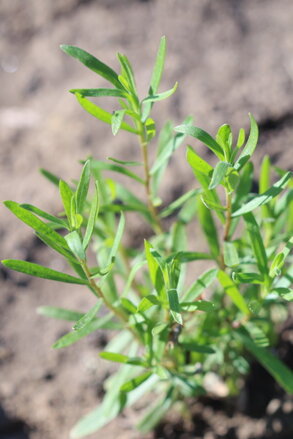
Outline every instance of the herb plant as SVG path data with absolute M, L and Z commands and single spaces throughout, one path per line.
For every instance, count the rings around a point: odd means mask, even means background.
M 23 222 L 27 224 L 46 245 L 64 257 L 75 274 L 62 273 L 31 262 L 10 259 L 2 261 L 5 267 L 37 277 L 85 286 L 96 298 L 95 306 L 84 314 L 77 311 L 45 306 L 37 311 L 47 316 L 74 322 L 73 330 L 55 342 L 54 348 L 65 348 L 98 329 L 111 331 L 110 341 L 100 357 L 122 365 L 105 383 L 106 393 L 102 404 L 76 424 L 71 433 L 72 438 L 83 437 L 102 427 L 150 391 L 154 401 L 137 426 L 143 434 L 153 428 L 175 402 L 205 394 L 207 376 L 212 373 L 221 377 L 231 395 L 237 392 L 240 378 L 247 374 L 251 358 L 255 357 L 287 392 L 293 392 L 293 373 L 277 358 L 272 349 L 277 339 L 276 327 L 288 315 L 288 302 L 293 300 L 292 280 L 293 272 L 291 249 L 293 245 L 293 175 L 272 165 L 269 157 L 264 156 L 259 173 L 259 193 L 255 193 L 254 169 L 251 157 L 258 143 L 258 125 L 251 114 L 249 138 L 241 128 L 235 141 L 229 125 L 221 125 L 215 137 L 193 125 L 191 116 L 175 128 L 168 122 L 160 131 L 154 163 L 149 163 L 149 148 L 154 148 L 153 139 L 156 135 L 156 124 L 150 116 L 154 104 L 172 95 L 178 85 L 163 93 L 158 92 L 165 59 L 166 42 L 164 36 L 160 43 L 147 97 L 140 101 L 132 67 L 126 55 L 117 54 L 121 69 L 120 75 L 84 50 L 71 46 L 61 46 L 62 50 L 108 81 L 111 88 L 70 90 L 84 109 L 94 117 L 110 125 L 115 136 L 122 129 L 137 137 L 142 158 L 141 162 L 128 162 L 112 158 L 102 162 L 90 157 L 84 162 L 79 182 L 71 184 L 42 169 L 43 175 L 59 188 L 64 211 L 57 217 L 32 205 L 6 201 L 5 206 Z M 217 157 L 215 168 L 197 154 L 194 148 L 187 146 L 187 168 L 195 175 L 195 187 L 167 205 L 159 198 L 161 182 L 172 154 L 191 137 L 199 140 Z M 143 218 L 153 234 L 137 248 L 129 248 L 122 243 L 128 212 L 134 212 Z M 89 98 L 116 97 L 117 104 L 112 114 L 93 103 Z M 201 233 L 206 240 L 208 250 L 189 247 L 192 235 Z M 207 262 L 207 269 L 197 278 L 189 268 L 202 259 Z M 132 181 L 132 190 L 107 175 L 107 171 L 120 174 Z M 134 192 L 137 185 L 145 187 L 145 200 L 140 200 Z M 87 260 L 90 252 L 96 254 L 96 266 L 91 266 Z M 199 228 L 189 226 L 197 220 Z

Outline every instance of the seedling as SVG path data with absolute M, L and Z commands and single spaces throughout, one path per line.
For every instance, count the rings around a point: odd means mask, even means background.
M 30 262 L 9 259 L 2 262 L 8 268 L 34 276 L 66 283 L 80 284 L 96 297 L 96 303 L 87 313 L 46 306 L 39 308 L 39 313 L 50 317 L 74 322 L 72 330 L 55 342 L 54 349 L 65 348 L 98 329 L 111 332 L 110 342 L 99 356 L 122 365 L 105 383 L 106 393 L 102 404 L 76 424 L 71 433 L 72 438 L 83 437 L 101 428 L 113 419 L 124 409 L 151 392 L 153 402 L 137 425 L 142 434 L 152 429 L 176 401 L 206 394 L 206 378 L 210 372 L 216 373 L 225 384 L 229 393 L 234 395 L 239 389 L 239 379 L 248 373 L 251 358 L 255 357 L 287 392 L 293 393 L 293 373 L 277 357 L 271 348 L 276 340 L 277 315 L 284 320 L 288 313 L 287 302 L 293 299 L 292 281 L 293 271 L 291 251 L 293 244 L 293 179 L 291 173 L 278 168 L 265 155 L 259 173 L 259 194 L 252 192 L 254 171 L 251 159 L 258 142 L 258 125 L 251 114 L 248 139 L 242 128 L 235 140 L 229 125 L 222 125 L 214 137 L 194 125 L 191 117 L 186 118 L 181 125 L 175 127 L 169 122 L 160 130 L 154 163 L 149 162 L 149 149 L 155 147 L 156 125 L 151 115 L 154 104 L 171 96 L 177 88 L 177 83 L 168 91 L 158 92 L 167 49 L 164 36 L 160 43 L 147 97 L 139 99 L 132 66 L 125 55 L 117 54 L 121 69 L 120 74 L 83 50 L 72 46 L 61 46 L 62 50 L 108 81 L 111 88 L 70 90 L 84 109 L 97 119 L 110 125 L 115 136 L 122 129 L 137 137 L 142 162 L 126 161 L 112 157 L 105 161 L 88 158 L 84 163 L 78 184 L 69 184 L 48 171 L 42 171 L 45 177 L 58 187 L 64 210 L 61 215 L 55 216 L 30 205 L 8 201 L 4 203 L 9 210 L 32 229 L 45 244 L 64 257 L 70 269 L 68 274 Z M 217 158 L 215 168 L 199 155 L 193 146 L 186 147 L 186 171 L 194 174 L 195 186 L 168 205 L 160 198 L 160 190 L 168 163 L 176 150 L 193 139 L 200 140 Z M 137 248 L 126 247 L 122 241 L 129 211 L 141 216 L 153 234 Z M 111 114 L 95 104 L 96 97 L 115 97 L 116 103 Z M 187 245 L 192 239 L 186 228 L 206 239 L 208 250 Z M 201 260 L 207 261 L 207 269 L 197 278 L 187 267 Z M 107 175 L 107 171 L 123 175 L 132 182 L 131 189 Z M 135 186 L 144 186 L 145 200 L 137 198 Z M 96 265 L 90 265 L 88 256 L 91 251 L 96 254 Z M 198 227 L 187 227 L 197 220 Z

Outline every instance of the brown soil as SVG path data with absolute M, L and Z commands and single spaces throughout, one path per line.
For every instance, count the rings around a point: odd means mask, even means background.
M 260 124 L 261 138 L 255 161 L 257 165 L 265 154 L 270 154 L 277 165 L 292 169 L 293 117 L 293 25 L 293 4 L 291 0 L 202 0 L 198 2 L 191 0 L 61 0 L 57 2 L 42 0 L 2 0 L 0 4 L 0 66 L 1 84 L 0 129 L 1 153 L 0 160 L 1 198 L 31 203 L 54 213 L 58 212 L 57 193 L 38 173 L 38 168 L 43 167 L 67 179 L 76 178 L 80 168 L 78 160 L 90 155 L 103 159 L 110 155 L 120 158 L 139 160 L 139 151 L 133 139 L 123 133 L 113 139 L 109 129 L 83 112 L 66 90 L 75 87 L 96 87 L 104 84 L 75 61 L 65 56 L 57 47 L 62 43 L 78 45 L 95 54 L 111 65 L 116 66 L 115 51 L 126 53 L 133 62 L 142 93 L 146 91 L 157 45 L 161 35 L 167 35 L 169 49 L 162 90 L 169 88 L 178 79 L 180 86 L 175 96 L 157 106 L 155 113 L 159 125 L 168 118 L 179 124 L 186 115 L 193 114 L 198 125 L 212 132 L 223 123 L 229 122 L 236 131 L 241 125 L 248 127 L 248 111 L 252 112 Z M 101 397 L 103 380 L 108 373 L 108 364 L 97 357 L 98 350 L 105 342 L 106 335 L 98 333 L 65 350 L 55 351 L 49 348 L 57 337 L 70 329 L 70 325 L 40 317 L 34 310 L 42 304 L 87 310 L 94 301 L 77 287 L 69 287 L 18 275 L 2 269 L 0 337 L 0 437 L 4 439 L 64 439 L 77 419 L 96 405 Z M 291 406 L 287 397 L 276 392 L 270 395 L 256 421 L 240 406 L 231 410 L 222 401 L 190 402 L 190 419 L 169 418 L 149 438 L 230 438 L 244 439 L 293 437 L 291 425 L 283 420 Z M 1 206 L 1 257 L 25 258 L 62 270 L 63 262 L 37 242 L 30 231 Z M 180 150 L 171 164 L 163 197 L 167 201 L 193 184 L 191 172 L 185 172 L 184 150 Z M 137 418 L 136 411 L 128 411 L 127 415 L 105 427 L 102 433 L 105 438 L 134 439 L 141 437 L 133 428 Z M 141 224 L 133 220 L 132 235 L 140 236 Z

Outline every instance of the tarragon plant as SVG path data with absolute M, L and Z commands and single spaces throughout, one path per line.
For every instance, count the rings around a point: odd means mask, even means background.
M 84 109 L 94 117 L 110 125 L 115 136 L 122 129 L 137 137 L 141 155 L 141 162 L 109 158 L 106 162 L 88 158 L 84 163 L 78 183 L 69 184 L 48 171 L 41 171 L 59 190 L 64 210 L 57 217 L 32 205 L 6 201 L 5 205 L 16 216 L 34 230 L 38 238 L 65 258 L 73 274 L 64 273 L 27 261 L 9 259 L 2 262 L 8 268 L 37 277 L 75 284 L 88 288 L 96 298 L 96 303 L 87 313 L 46 306 L 39 309 L 42 315 L 74 322 L 72 330 L 55 342 L 54 348 L 64 348 L 96 330 L 110 331 L 111 337 L 104 351 L 99 354 L 103 359 L 121 364 L 120 368 L 103 384 L 106 392 L 102 404 L 76 424 L 71 433 L 72 438 L 82 437 L 104 426 L 124 409 L 143 397 L 149 406 L 151 392 L 151 404 L 137 425 L 142 434 L 153 428 L 175 402 L 206 394 L 208 378 L 211 373 L 220 377 L 230 394 L 237 393 L 240 378 L 248 374 L 251 358 L 255 357 L 287 392 L 293 392 L 293 373 L 277 357 L 272 349 L 277 339 L 276 326 L 288 315 L 288 302 L 293 300 L 292 280 L 293 272 L 291 250 L 293 243 L 293 175 L 273 165 L 267 155 L 260 166 L 258 185 L 254 183 L 254 171 L 251 157 L 258 142 L 258 125 L 251 114 L 248 139 L 242 128 L 235 140 L 229 125 L 222 125 L 214 137 L 194 125 L 191 116 L 174 128 L 168 121 L 159 134 L 155 160 L 149 163 L 149 148 L 155 148 L 156 126 L 150 115 L 154 104 L 172 95 L 178 85 L 165 92 L 158 91 L 163 70 L 167 42 L 163 36 L 160 43 L 147 96 L 141 100 L 138 96 L 133 70 L 127 56 L 119 54 L 120 74 L 80 48 L 64 45 L 62 50 L 108 81 L 111 88 L 70 90 Z M 189 145 L 186 150 L 187 168 L 195 176 L 195 187 L 167 205 L 160 198 L 160 189 L 165 170 L 174 152 L 192 138 L 197 139 L 216 156 L 217 163 L 214 168 Z M 149 229 L 149 238 L 134 248 L 125 247 L 122 239 L 130 211 L 142 217 Z M 117 101 L 112 113 L 106 112 L 89 98 L 114 97 Z M 193 275 L 195 261 L 206 261 L 206 270 L 199 276 Z M 127 186 L 106 175 L 121 174 L 133 183 Z M 135 190 L 139 185 L 145 188 L 145 200 L 139 199 Z M 196 247 L 200 233 L 207 243 L 204 249 Z M 95 266 L 89 264 L 88 255 L 94 251 L 96 258 Z

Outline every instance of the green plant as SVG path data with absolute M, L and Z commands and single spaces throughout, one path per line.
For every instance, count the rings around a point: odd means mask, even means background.
M 170 96 L 175 92 L 177 84 L 169 91 L 158 93 L 166 51 L 166 40 L 162 37 L 151 80 L 148 96 L 141 101 L 138 96 L 132 67 L 126 56 L 118 54 L 121 71 L 120 75 L 87 52 L 72 46 L 61 46 L 62 50 L 80 61 L 115 87 L 71 90 L 82 107 L 96 118 L 111 125 L 114 136 L 122 129 L 138 137 L 143 162 L 127 162 L 113 158 L 105 162 L 90 158 L 85 160 L 79 182 L 70 185 L 46 170 L 41 171 L 59 190 L 65 211 L 59 216 L 54 216 L 31 205 L 5 201 L 6 207 L 22 221 L 32 228 L 42 241 L 65 258 L 75 275 L 62 273 L 30 262 L 9 259 L 2 262 L 8 268 L 42 278 L 84 285 L 96 296 L 96 305 L 85 314 L 76 311 L 44 306 L 38 312 L 47 316 L 74 322 L 73 330 L 55 342 L 54 348 L 65 348 L 92 332 L 101 329 L 115 331 L 101 358 L 123 364 L 105 383 L 106 395 L 101 405 L 77 424 L 72 431 L 72 437 L 82 437 L 100 428 L 148 392 L 153 392 L 156 401 L 137 425 L 142 432 L 150 430 L 176 401 L 206 393 L 205 380 L 208 373 L 215 372 L 222 378 L 231 394 L 237 392 L 239 378 L 248 373 L 250 356 L 256 357 L 286 391 L 293 392 L 293 373 L 270 351 L 276 340 L 276 325 L 288 315 L 287 302 L 293 298 L 291 286 L 293 273 L 290 252 L 293 245 L 293 175 L 272 165 L 268 156 L 264 157 L 259 174 L 259 194 L 252 192 L 253 165 L 250 159 L 258 142 L 258 126 L 250 114 L 250 132 L 246 141 L 245 130 L 241 129 L 235 142 L 229 125 L 222 125 L 214 138 L 202 129 L 194 126 L 190 117 L 174 129 L 171 123 L 167 123 L 160 132 L 155 160 L 150 167 L 148 152 L 156 132 L 155 121 L 149 117 L 154 103 Z M 199 187 L 189 191 L 168 205 L 164 205 L 159 196 L 159 189 L 164 172 L 172 155 L 188 136 L 198 139 L 216 156 L 218 162 L 214 168 L 191 147 L 187 146 L 187 160 Z M 138 248 L 128 248 L 121 242 L 126 221 L 125 214 L 132 211 L 143 217 L 154 235 Z M 120 174 L 145 188 L 146 204 L 123 184 L 105 176 L 105 170 Z M 96 105 L 88 97 L 116 97 L 119 108 L 111 114 Z M 207 242 L 208 250 L 188 249 L 188 240 L 201 231 Z M 209 268 L 195 279 L 188 267 L 199 260 L 206 260 Z M 91 250 L 96 254 L 97 266 L 89 266 L 87 254 Z M 272 172 L 278 176 L 278 180 L 271 186 Z M 141 168 L 141 175 L 131 171 L 133 167 Z M 88 195 L 91 179 L 93 183 L 93 194 Z M 99 314 L 100 307 L 106 308 L 108 313 Z M 188 225 L 198 221 L 198 229 Z M 186 285 L 186 272 L 191 283 Z

